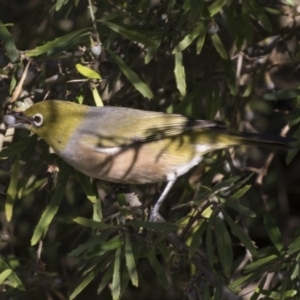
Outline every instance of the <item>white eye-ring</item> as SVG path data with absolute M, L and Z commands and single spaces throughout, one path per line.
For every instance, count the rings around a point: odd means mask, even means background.
M 35 126 L 38 127 L 42 126 L 44 121 L 44 120 L 43 116 L 39 113 L 38 113 L 34 115 L 33 115 L 32 119 Z

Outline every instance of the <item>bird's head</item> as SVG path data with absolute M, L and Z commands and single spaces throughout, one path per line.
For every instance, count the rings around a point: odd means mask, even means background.
M 54 100 L 48 100 L 35 104 L 23 112 L 13 113 L 5 115 L 3 120 L 8 125 L 12 127 L 26 129 L 35 133 L 53 147 L 55 151 L 60 151 L 66 146 L 76 129 L 84 120 L 89 108 L 83 105 L 77 105 L 71 102 Z

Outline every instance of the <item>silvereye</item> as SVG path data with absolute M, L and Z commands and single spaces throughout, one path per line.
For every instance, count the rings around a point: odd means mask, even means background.
M 4 122 L 8 125 L 18 128 L 24 128 L 30 130 L 46 141 L 62 159 L 79 171 L 89 176 L 112 182 L 131 184 L 142 184 L 163 181 L 168 181 L 166 187 L 151 213 L 151 220 L 157 219 L 160 206 L 177 178 L 185 173 L 200 162 L 204 154 L 217 149 L 221 149 L 243 144 L 288 149 L 292 139 L 286 138 L 230 131 L 218 122 L 191 119 L 181 115 L 117 107 L 91 107 L 60 100 L 49 100 L 35 104 L 22 113 L 12 113 L 4 116 Z

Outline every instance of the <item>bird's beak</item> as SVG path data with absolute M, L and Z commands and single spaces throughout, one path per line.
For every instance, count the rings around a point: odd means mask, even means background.
M 29 125 L 33 124 L 32 123 L 31 120 L 27 117 L 21 112 L 17 112 L 13 113 L 4 115 L 3 120 L 5 124 L 11 127 L 19 128 L 23 128 L 27 129 Z

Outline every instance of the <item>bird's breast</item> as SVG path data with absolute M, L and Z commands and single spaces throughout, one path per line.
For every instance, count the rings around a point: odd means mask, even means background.
M 196 149 L 197 145 L 186 143 L 181 138 L 173 137 L 150 142 L 135 143 L 127 146 L 111 147 L 99 147 L 94 143 L 90 143 L 86 141 L 78 141 L 69 143 L 66 148 L 58 153 L 64 160 L 76 169 L 89 176 L 113 182 L 129 184 L 142 184 L 175 179 L 177 177 L 185 173 L 201 160 L 201 156 Z

